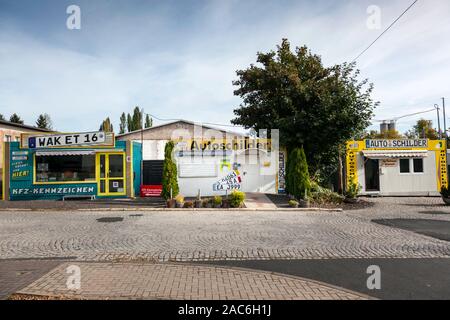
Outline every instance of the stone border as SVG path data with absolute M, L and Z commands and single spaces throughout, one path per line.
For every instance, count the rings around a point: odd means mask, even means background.
M 265 208 L 165 208 L 143 207 L 128 207 L 124 208 L 82 208 L 74 209 L 66 208 L 68 209 L 60 208 L 53 209 L 51 208 L 44 209 L 38 208 L 39 209 L 22 208 L 4 208 L 0 209 L 0 213 L 3 212 L 48 212 L 46 211 L 57 212 L 75 211 L 84 212 L 100 212 L 105 211 L 112 212 L 116 211 L 120 212 L 137 211 L 152 211 L 150 212 L 159 211 L 176 211 L 174 212 L 183 211 L 187 212 L 198 211 L 223 211 L 227 212 L 232 211 L 276 211 L 299 212 L 309 212 L 313 211 L 334 212 L 341 212 L 344 210 L 341 208 L 320 208 L 316 207 L 310 208 L 275 208 L 271 209 Z

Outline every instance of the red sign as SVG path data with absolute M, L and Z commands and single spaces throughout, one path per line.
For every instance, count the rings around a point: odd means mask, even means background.
M 140 190 L 140 196 L 143 197 L 158 197 L 161 195 L 162 189 L 162 185 L 141 185 Z

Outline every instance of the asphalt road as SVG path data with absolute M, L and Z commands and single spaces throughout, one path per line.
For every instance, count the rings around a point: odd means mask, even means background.
M 302 260 L 236 261 L 220 261 L 212 262 L 215 264 L 256 269 L 293 275 L 321 281 L 375 297 L 388 300 L 397 299 L 403 300 L 408 299 L 429 299 L 446 300 L 450 299 L 450 258 L 404 259 L 380 259 L 348 259 Z M 369 276 L 366 272 L 369 265 L 376 265 L 380 267 L 381 273 L 381 290 L 368 290 L 366 284 Z

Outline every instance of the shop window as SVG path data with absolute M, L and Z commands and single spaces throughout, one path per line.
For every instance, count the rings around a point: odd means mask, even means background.
M 416 173 L 422 173 L 424 172 L 423 159 L 421 158 L 417 158 L 419 159 L 413 159 L 413 172 Z
M 400 159 L 400 173 L 410 173 L 410 159 Z
M 62 156 L 36 156 L 35 166 L 36 178 L 36 182 L 78 182 L 95 181 L 95 155 L 66 155 Z

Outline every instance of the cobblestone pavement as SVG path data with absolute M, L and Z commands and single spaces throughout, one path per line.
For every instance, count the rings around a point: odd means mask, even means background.
M 267 299 L 298 300 L 352 300 L 367 299 L 367 296 L 310 280 L 260 271 L 253 271 L 242 269 L 218 267 L 173 264 L 169 263 L 160 264 L 124 263 L 102 263 L 68 262 L 59 266 L 18 292 L 19 294 L 53 296 L 69 298 L 122 299 L 183 299 L 196 300 L 215 299 L 226 300 L 230 299 L 261 300 Z M 80 268 L 80 289 L 68 289 L 67 283 L 69 275 L 67 271 L 73 272 L 68 267 L 75 265 Z
M 398 217 L 450 220 L 450 208 L 442 206 L 440 198 L 377 198 L 367 200 L 376 202 L 375 206 L 361 210 L 338 212 L 288 212 L 272 211 L 242 212 L 207 211 L 197 212 L 187 210 L 178 212 L 0 212 L 0 258 L 28 258 L 71 257 L 78 260 L 101 261 L 105 260 L 114 261 L 142 260 L 149 261 L 195 261 L 245 259 L 311 259 L 334 258 L 397 258 L 450 257 L 450 243 L 408 231 L 372 223 L 371 219 Z

